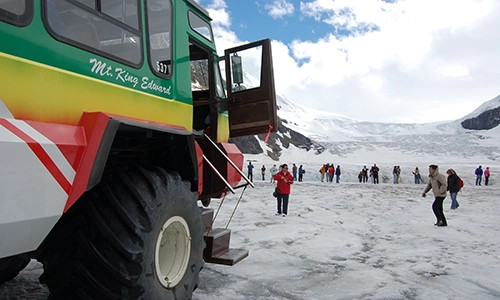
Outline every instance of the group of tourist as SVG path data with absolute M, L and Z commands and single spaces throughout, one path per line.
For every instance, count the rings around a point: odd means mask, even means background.
M 372 179 L 372 183 L 377 184 L 379 183 L 379 172 L 380 170 L 375 163 L 369 170 L 365 165 L 359 173 L 358 178 L 359 182 L 369 182 L 368 178 L 371 177 Z M 401 182 L 401 170 L 400 166 L 394 166 L 392 171 L 393 177 L 393 184 L 397 184 Z M 414 180 L 415 184 L 420 184 L 421 178 L 420 172 L 418 166 L 411 172 L 414 176 Z
M 377 184 L 379 183 L 379 173 L 380 169 L 378 168 L 376 164 L 374 164 L 369 170 L 366 166 L 365 164 L 362 169 L 358 175 L 358 178 L 359 182 L 368 182 L 368 178 L 371 177 L 372 179 L 372 183 Z
M 476 177 L 476 185 L 477 185 L 481 186 L 483 173 L 484 174 L 485 182 L 484 180 L 485 185 L 488 185 L 489 181 L 490 174 L 490 170 L 488 166 L 483 172 L 482 166 L 480 164 L 477 169 L 476 167 L 475 173 Z
M 303 180 L 303 174 L 305 174 L 305 170 L 301 164 L 298 168 L 295 163 L 293 163 L 292 170 L 291 175 L 292 173 L 293 180 L 296 181 L 302 182 Z M 275 163 L 270 169 L 269 171 L 271 175 L 270 177 L 271 177 L 270 181 L 271 183 L 275 182 L 274 176 L 280 171 L 281 171 L 284 165 L 280 165 L 278 169 Z M 261 166 L 261 171 L 262 181 L 265 181 L 266 169 L 265 165 Z M 250 173 L 251 171 L 250 166 L 248 169 L 249 178 L 251 177 Z M 251 162 L 249 162 L 249 166 L 251 165 Z M 253 165 L 252 168 L 253 170 Z
M 447 177 L 439 172 L 439 167 L 432 163 L 429 167 L 429 176 L 426 187 L 422 193 L 422 197 L 426 197 L 427 193 L 432 190 L 434 197 L 434 201 L 432 205 L 432 209 L 436 219 L 435 226 L 443 227 L 448 225 L 443 210 L 443 203 L 449 191 L 452 203 L 450 209 L 455 210 L 460 206 L 457 199 L 457 196 L 464 183 L 452 167 L 446 171 Z M 276 215 L 280 215 L 284 217 L 288 214 L 288 206 L 291 187 L 295 180 L 301 181 L 305 172 L 302 165 L 298 168 L 294 162 L 290 173 L 287 163 L 277 167 L 275 163 L 270 169 L 271 177 L 271 182 L 276 182 L 276 187 L 274 195 L 277 199 L 277 211 Z M 324 182 L 325 177 L 327 182 L 333 182 L 334 174 L 336 177 L 336 182 L 339 183 L 341 171 L 340 165 L 328 164 L 323 164 L 319 171 L 321 175 L 321 182 Z M 379 184 L 378 175 L 380 169 L 375 164 L 369 169 L 364 165 L 358 176 L 359 182 L 368 182 L 368 176 L 372 177 L 372 183 Z M 483 174 L 485 178 L 485 185 L 488 185 L 490 174 L 490 170 L 488 166 L 483 172 L 482 165 L 475 169 L 476 181 L 476 185 L 481 185 Z M 393 167 L 393 183 L 398 184 L 400 180 L 401 169 L 398 165 Z M 420 184 L 421 178 L 420 170 L 417 166 L 412 172 L 415 180 L 415 184 Z M 254 166 L 249 161 L 248 168 L 248 178 L 253 181 L 253 170 Z M 262 179 L 265 182 L 266 167 L 263 165 L 261 169 Z
M 335 177 L 335 182 L 339 183 L 342 172 L 340 165 L 335 166 L 333 163 L 324 163 L 319 170 L 321 182 L 333 182 Z M 360 171 L 357 177 L 359 182 L 371 182 L 375 184 L 379 184 L 379 174 L 380 170 L 376 163 L 368 169 L 365 164 Z M 475 170 L 476 180 L 476 185 L 481 185 L 483 181 L 482 178 L 484 175 L 484 185 L 488 185 L 489 182 L 490 172 L 489 166 L 484 171 L 481 165 Z M 266 181 L 266 173 L 270 171 L 270 182 L 273 183 L 275 182 L 274 176 L 281 170 L 282 165 L 278 167 L 275 163 L 269 170 L 263 164 L 261 168 L 261 175 L 262 181 Z M 294 181 L 302 182 L 305 171 L 302 164 L 298 167 L 294 162 L 291 168 L 291 173 Z M 392 182 L 395 184 L 401 183 L 401 168 L 399 165 L 395 165 L 392 172 L 393 176 Z M 420 184 L 422 181 L 422 176 L 418 167 L 415 167 L 411 172 L 413 176 L 415 184 Z M 253 170 L 254 166 L 250 161 L 248 165 L 248 177 L 253 183 Z
M 321 182 L 324 182 L 325 176 L 327 182 L 333 182 L 333 179 L 335 175 L 335 179 L 336 183 L 340 183 L 340 178 L 341 172 L 340 165 L 335 166 L 334 164 L 326 163 L 327 164 L 323 164 L 319 171 L 321 175 Z

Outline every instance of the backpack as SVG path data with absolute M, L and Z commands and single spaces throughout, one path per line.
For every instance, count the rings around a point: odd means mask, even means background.
M 464 184 L 463 180 L 459 177 L 457 175 L 458 178 L 458 182 L 460 190 L 462 187 L 463 189 Z

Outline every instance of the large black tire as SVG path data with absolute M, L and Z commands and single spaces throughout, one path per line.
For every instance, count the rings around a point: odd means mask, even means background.
M 16 255 L 18 256 L 13 256 L 0 259 L 0 285 L 16 277 L 19 273 L 21 271 L 29 264 L 31 258 L 21 255 Z
M 190 191 L 189 183 L 182 180 L 177 173 L 168 173 L 159 167 L 149 170 L 139 167 L 128 167 L 105 176 L 98 186 L 84 195 L 57 226 L 43 246 L 40 260 L 44 265 L 44 274 L 40 277 L 41 282 L 47 284 L 51 293 L 48 299 L 190 299 L 199 282 L 199 273 L 204 264 L 202 255 L 205 244 L 203 236 L 204 227 L 196 201 L 197 195 Z

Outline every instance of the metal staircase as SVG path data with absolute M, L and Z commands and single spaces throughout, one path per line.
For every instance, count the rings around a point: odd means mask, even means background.
M 232 218 L 232 214 L 226 228 L 212 228 L 214 221 L 214 209 L 210 208 L 202 208 L 202 219 L 205 226 L 205 239 L 206 245 L 203 256 L 205 261 L 209 263 L 228 265 L 233 265 L 244 259 L 249 255 L 249 251 L 244 249 L 234 249 L 230 248 L 230 244 L 231 230 L 227 228 Z M 234 194 L 236 189 L 244 187 L 245 189 L 248 185 L 255 187 L 254 185 L 236 165 L 221 149 L 221 148 L 206 135 L 204 139 L 205 143 L 201 142 L 204 153 L 210 153 L 210 156 L 216 158 L 214 163 L 209 160 L 207 156 L 203 155 L 204 164 L 209 167 L 208 169 L 212 171 L 210 179 L 213 184 L 216 179 L 219 186 L 222 186 L 225 192 L 224 193 L 230 192 Z M 246 182 L 233 188 L 224 177 L 223 171 L 216 168 L 226 168 L 229 164 Z M 233 216 L 239 202 L 239 200 L 234 209 Z M 216 191 L 209 194 L 216 194 L 219 192 Z M 223 204 L 223 198 L 221 205 Z

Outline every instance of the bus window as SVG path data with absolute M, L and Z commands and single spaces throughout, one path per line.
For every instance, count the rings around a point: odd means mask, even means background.
M 191 28 L 202 36 L 210 41 L 213 41 L 213 35 L 212 30 L 210 24 L 191 11 L 188 12 L 189 23 Z
M 28 25 L 31 21 L 33 17 L 33 0 L 0 0 L 0 20 L 19 26 L 24 26 Z
M 170 78 L 172 74 L 172 51 L 173 47 L 172 42 L 172 5 L 170 0 L 157 0 L 155 1 L 146 1 L 148 34 L 148 41 L 150 57 L 150 66 L 154 73 L 165 78 Z
M 139 5 L 138 0 L 111 0 L 107 1 L 89 0 L 45 0 L 45 15 L 46 24 L 55 38 L 67 43 L 133 66 L 139 66 L 142 61 L 141 38 L 139 11 Z

